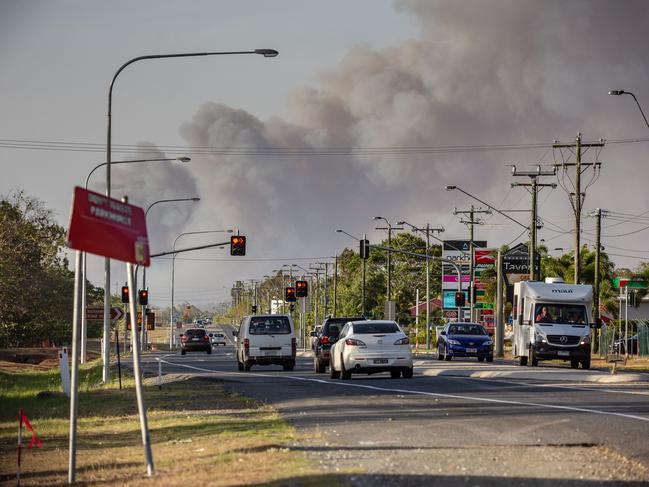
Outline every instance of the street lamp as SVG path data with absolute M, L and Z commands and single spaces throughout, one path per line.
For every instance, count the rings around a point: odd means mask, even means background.
M 225 230 L 214 230 L 202 231 L 184 232 L 178 235 L 174 241 L 172 249 L 173 253 L 172 258 L 172 268 L 171 291 L 171 305 L 170 316 L 171 320 L 170 325 L 170 350 L 173 346 L 174 332 L 174 289 L 175 267 L 175 261 L 177 254 L 175 253 L 177 241 L 182 237 L 186 235 L 206 234 L 211 233 L 233 233 L 233 229 L 229 229 Z
M 112 134 L 112 103 L 113 89 L 116 81 L 121 72 L 128 66 L 138 61 L 144 60 L 157 59 L 189 57 L 196 57 L 220 55 L 256 54 L 266 57 L 274 57 L 278 55 L 277 50 L 267 49 L 258 49 L 251 51 L 217 52 L 202 52 L 147 55 L 135 57 L 129 60 L 119 67 L 112 78 L 109 86 L 108 95 L 107 120 L 106 166 L 106 196 L 111 197 Z M 110 318 L 110 258 L 105 258 L 104 303 L 104 333 L 109 330 Z M 106 364 L 108 354 L 106 354 L 104 359 L 103 382 L 107 383 L 109 379 L 109 370 Z M 76 459 L 71 459 L 69 478 L 69 482 L 74 482 L 74 474 Z M 148 475 L 151 475 L 153 468 L 152 460 L 147 462 L 147 469 Z M 150 457 L 150 450 L 147 446 L 147 457 Z M 107 346 L 105 342 L 103 351 L 107 352 Z M 139 374 L 139 364 L 137 364 L 137 369 L 136 374 Z
M 82 252 L 82 265 L 81 269 L 82 275 L 82 301 L 81 305 L 82 309 L 81 320 L 81 363 L 85 363 L 86 358 L 87 338 L 87 318 L 86 314 L 87 298 L 87 287 L 86 283 L 87 275 L 87 256 L 85 252 Z M 102 356 L 103 354 L 103 374 L 104 382 L 107 382 L 109 367 L 110 339 L 110 328 L 104 321 Z M 191 162 L 189 157 L 183 156 L 174 158 L 161 158 L 139 159 L 116 161 L 112 164 L 127 164 L 157 162 L 171 162 L 175 161 L 184 162 Z M 95 171 L 101 167 L 108 165 L 106 161 L 95 166 L 88 174 L 85 183 L 85 189 L 88 189 L 90 178 Z
M 395 316 L 392 315 L 392 308 L 391 299 L 392 295 L 391 290 L 391 251 L 387 250 L 387 255 L 387 309 L 388 313 L 387 319 L 395 319 Z M 391 235 L 393 230 L 402 230 L 402 227 L 393 227 L 391 223 L 384 217 L 380 216 L 376 216 L 373 220 L 381 220 L 386 221 L 387 227 L 375 227 L 376 230 L 388 230 L 388 248 L 391 248 Z
M 649 122 L 643 111 L 641 106 L 636 97 L 632 92 L 630 92 L 623 90 L 611 90 L 607 93 L 610 95 L 618 96 L 626 94 L 632 96 L 647 126 L 648 128 L 649 126 Z
M 189 198 L 185 198 L 167 199 L 158 200 L 150 204 L 147 208 L 145 212 L 145 223 L 148 214 L 151 209 L 156 205 L 161 203 L 182 202 L 196 202 L 200 201 L 200 197 L 193 197 Z M 146 306 L 142 305 L 142 318 L 141 341 L 141 347 L 142 351 L 146 351 L 146 329 L 147 321 L 145 309 Z M 143 267 L 143 272 L 142 289 L 146 289 L 146 267 Z M 136 273 L 136 283 L 137 281 L 137 271 Z
M 361 316 L 366 317 L 366 263 L 367 259 L 362 259 L 362 287 L 361 310 Z M 344 234 L 357 241 L 360 241 L 360 239 L 341 229 L 337 229 L 335 232 Z

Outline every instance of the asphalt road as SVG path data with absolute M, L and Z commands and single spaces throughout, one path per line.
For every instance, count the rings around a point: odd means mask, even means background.
M 163 373 L 176 373 L 206 375 L 224 382 L 229 389 L 271 404 L 303 435 L 293 448 L 308 451 L 329 472 L 356 470 L 359 474 L 342 476 L 343 481 L 355 485 L 649 485 L 649 383 L 604 385 L 545 379 L 544 368 L 538 368 L 539 380 L 487 379 L 439 375 L 423 375 L 448 366 L 444 361 L 417 360 L 414 379 L 391 379 L 388 374 L 353 376 L 352 381 L 330 380 L 328 374 L 314 374 L 310 357 L 299 357 L 294 372 L 284 372 L 280 366 L 253 367 L 251 372 L 238 372 L 232 346 L 218 348 L 212 355 L 198 353 L 149 355 L 145 358 L 147 370 L 157 370 L 154 357 L 163 359 Z M 467 360 L 459 364 L 488 370 L 503 364 L 481 364 Z M 560 374 L 576 374 L 571 369 L 552 370 Z

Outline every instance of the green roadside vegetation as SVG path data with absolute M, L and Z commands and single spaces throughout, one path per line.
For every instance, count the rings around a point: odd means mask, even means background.
M 337 481 L 333 476 L 323 475 L 305 454 L 290 448 L 298 439 L 295 431 L 271 408 L 249 399 L 228 393 L 218 381 L 206 378 L 192 378 L 180 375 L 163 385 L 161 390 L 152 383 L 144 387 L 155 467 L 154 477 L 147 478 L 136 404 L 133 377 L 122 377 L 123 389 L 119 390 L 116 376 L 108 385 L 101 385 L 101 362 L 95 361 L 81 367 L 78 429 L 77 482 L 90 484 L 109 483 L 124 485 L 154 484 L 159 485 L 222 485 L 263 484 L 336 485 Z M 55 368 L 44 371 L 0 370 L 0 484 L 15 482 L 17 427 L 18 409 L 22 407 L 43 444 L 43 449 L 23 450 L 22 485 L 57 485 L 67 483 L 69 400 L 61 391 L 59 370 Z M 24 432 L 24 439 L 29 443 L 29 432 Z

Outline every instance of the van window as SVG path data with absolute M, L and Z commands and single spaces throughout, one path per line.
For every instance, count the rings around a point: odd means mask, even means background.
M 534 312 L 535 318 L 535 322 L 541 324 L 545 323 L 574 324 L 587 324 L 586 308 L 582 305 L 570 304 L 559 304 L 537 303 Z
M 290 323 L 287 317 L 283 316 L 275 316 L 273 317 L 254 317 L 250 318 L 249 331 L 250 335 L 266 335 L 287 334 L 291 333 Z

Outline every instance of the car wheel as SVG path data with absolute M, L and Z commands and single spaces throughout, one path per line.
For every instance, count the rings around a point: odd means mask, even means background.
M 341 355 L 341 376 L 342 380 L 350 380 L 351 378 L 351 371 L 347 371 L 345 368 L 344 361 Z
M 452 356 L 449 353 L 448 348 L 446 348 L 445 352 L 446 352 L 444 357 L 446 361 L 450 361 L 452 360 Z
M 590 357 L 581 362 L 583 370 L 584 369 L 590 369 L 591 362 Z
M 414 371 L 413 367 L 408 367 L 410 368 L 404 368 L 402 371 L 403 378 L 409 379 L 413 377 Z
M 333 365 L 333 361 L 334 360 L 330 361 L 330 378 L 333 379 L 339 379 L 340 377 L 340 372 L 336 370 L 335 369 Z
M 445 360 L 444 359 L 444 353 L 443 355 L 441 347 L 438 346 L 438 357 L 437 357 L 439 361 Z
M 390 372 L 391 378 L 396 379 L 398 379 L 401 375 L 401 370 L 391 370 Z
M 529 352 L 528 363 L 528 364 L 533 367 L 539 366 L 538 365 L 538 358 L 535 356 L 534 351 L 530 346 Z
M 486 360 L 488 363 L 492 363 L 494 361 L 494 357 L 492 356 L 488 356 L 486 359 Z
M 244 367 L 242 363 L 237 359 L 237 363 L 238 369 L 239 371 L 243 371 L 244 369 Z
M 212 354 L 212 350 L 210 347 L 207 351 L 207 354 Z
M 251 369 L 251 364 L 246 362 L 244 362 L 243 366 L 243 370 L 247 372 L 249 372 Z
M 284 364 L 283 366 L 283 370 L 286 371 L 293 371 L 294 369 L 294 365 L 292 364 Z
M 182 349 L 181 350 L 181 355 L 185 355 L 186 354 L 186 350 Z
M 314 368 L 316 373 L 324 373 L 326 372 L 326 368 L 325 364 L 316 357 L 315 359 L 314 357 Z
M 572 359 L 570 362 L 571 368 L 576 369 L 577 369 L 579 365 L 579 361 L 575 359 Z
M 486 359 L 484 357 L 478 357 L 478 362 L 482 362 Z

